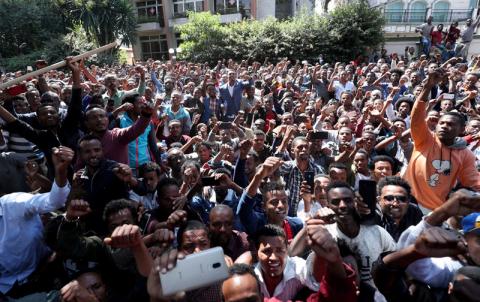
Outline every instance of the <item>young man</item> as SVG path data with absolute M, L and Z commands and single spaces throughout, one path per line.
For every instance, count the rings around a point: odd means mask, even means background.
M 266 224 L 274 224 L 284 229 L 288 240 L 292 240 L 295 235 L 302 229 L 303 223 L 299 218 L 287 216 L 289 211 L 288 196 L 282 184 L 272 181 L 264 183 L 261 189 L 264 209 L 264 213 L 254 211 L 255 202 L 254 198 L 263 181 L 277 170 L 283 162 L 278 157 L 269 157 L 261 166 L 258 170 L 250 183 L 241 197 L 238 205 L 237 214 L 246 230 L 247 234 L 252 235 L 256 234 L 259 228 Z
M 313 291 L 318 292 L 316 301 L 323 301 L 327 297 L 332 298 L 332 301 L 351 301 L 356 298 L 353 280 L 355 275 L 351 269 L 343 264 L 339 249 L 333 238 L 323 226 L 313 224 L 308 226 L 307 234 L 309 244 L 313 251 L 306 260 L 299 257 L 289 257 L 284 230 L 275 225 L 266 225 L 256 233 L 256 242 L 258 261 L 254 270 L 260 282 L 260 286 L 264 299 L 273 299 L 283 301 L 295 300 L 300 291 L 306 287 Z
M 161 162 L 161 155 L 156 143 L 155 130 L 152 123 L 150 123 L 141 135 L 140 135 L 128 144 L 128 149 L 129 165 L 133 171 L 134 175 L 138 175 L 138 170 L 141 165 L 149 161 L 155 160 L 157 162 Z M 126 96 L 122 103 L 128 103 L 132 104 L 132 109 L 127 111 L 119 120 L 118 123 L 120 128 L 127 128 L 131 126 L 140 118 L 142 110 L 146 105 L 139 94 Z
M 397 241 L 404 230 L 405 230 L 412 225 L 419 223 L 423 216 L 422 212 L 415 204 L 411 203 L 411 197 L 410 195 L 411 189 L 408 183 L 399 177 L 393 176 L 386 176 L 379 181 L 377 185 L 377 200 L 380 206 L 381 210 L 376 212 L 376 216 L 377 224 L 386 229 L 393 238 Z
M 223 248 L 225 254 L 229 256 L 234 261 L 242 254 L 250 250 L 250 245 L 247 234 L 233 229 L 235 215 L 233 211 L 229 206 L 220 204 L 211 209 L 209 216 L 209 230 L 212 247 L 219 246 Z
M 354 192 L 348 184 L 340 182 L 333 182 L 327 189 L 327 193 L 328 207 L 333 211 L 336 222 L 325 226 L 332 235 L 338 242 L 342 242 L 348 246 L 355 254 L 359 258 L 358 262 L 361 283 L 365 285 L 375 287 L 370 273 L 374 259 L 377 259 L 380 254 L 389 251 L 393 251 L 397 248 L 395 242 L 385 229 L 376 225 L 364 225 L 359 223 L 359 215 L 356 208 L 357 204 L 355 200 Z M 324 221 L 330 222 L 332 221 L 331 217 L 323 217 Z
M 404 177 L 412 187 L 412 193 L 422 207 L 431 210 L 443 204 L 451 190 L 458 182 L 465 187 L 469 187 L 480 191 L 480 177 L 475 164 L 475 156 L 466 146 L 466 142 L 458 137 L 464 132 L 465 121 L 461 113 L 449 112 L 441 116 L 434 132 L 429 131 L 425 117 L 426 109 L 428 105 L 428 96 L 432 87 L 440 82 L 442 78 L 442 73 L 435 71 L 429 75 L 425 84 L 413 107 L 411 123 L 411 133 L 414 144 L 414 149 Z
M 55 170 L 55 179 L 51 191 L 43 194 L 13 193 L 5 195 L 0 198 L 0 242 L 0 298 L 16 293 L 21 295 L 14 298 L 31 293 L 27 291 L 38 286 L 28 278 L 37 268 L 45 258 L 49 256 L 51 252 L 43 240 L 43 225 L 40 215 L 46 213 L 57 210 L 65 205 L 70 189 L 67 178 L 68 168 L 74 156 L 74 152 L 66 147 L 52 149 L 52 159 Z

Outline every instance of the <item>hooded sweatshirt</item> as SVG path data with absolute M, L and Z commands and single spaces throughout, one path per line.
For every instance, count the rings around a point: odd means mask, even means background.
M 443 145 L 436 134 L 429 130 L 426 121 L 426 113 L 427 103 L 422 101 L 417 100 L 414 105 L 412 110 L 411 133 L 414 143 L 414 149 L 404 177 L 408 181 L 412 188 L 412 193 L 421 205 L 426 208 L 433 210 L 445 202 L 452 188 L 459 182 L 463 186 L 479 191 L 480 189 L 480 176 L 476 168 L 474 154 L 467 147 L 466 141 L 460 138 L 456 138 L 454 144 L 450 146 Z

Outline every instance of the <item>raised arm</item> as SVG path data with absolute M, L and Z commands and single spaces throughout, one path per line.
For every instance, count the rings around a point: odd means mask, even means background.
M 34 214 L 32 213 L 40 214 L 47 213 L 58 209 L 64 206 L 70 191 L 67 178 L 68 168 L 73 158 L 74 154 L 73 150 L 62 146 L 61 147 L 53 149 L 52 156 L 55 172 L 55 179 L 50 193 L 34 195 L 26 204 L 25 209 L 26 213 Z

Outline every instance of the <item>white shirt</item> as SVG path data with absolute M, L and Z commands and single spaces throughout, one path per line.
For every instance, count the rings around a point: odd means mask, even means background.
M 406 272 L 414 279 L 422 282 L 434 288 L 447 288 L 457 270 L 463 266 L 460 262 L 449 257 L 441 257 L 439 258 L 426 258 L 415 261 L 407 267 Z M 398 241 L 397 246 L 399 250 L 413 244 L 421 233 L 425 230 L 432 227 L 424 219 L 415 226 L 411 226 L 402 233 Z
M 315 279 L 313 275 L 313 257 L 316 257 L 312 252 L 306 260 L 299 257 L 287 257 L 282 279 L 275 289 L 273 297 L 283 301 L 293 300 L 299 291 L 305 286 L 309 287 L 313 292 L 318 292 L 319 288 L 319 284 Z M 259 278 L 261 290 L 264 298 L 271 298 L 270 294 L 265 284 L 260 263 L 256 263 L 254 270 L 258 278 Z
M 345 91 L 349 91 L 353 94 L 356 89 L 355 84 L 354 86 L 353 82 L 349 81 L 344 85 L 338 81 L 334 81 L 333 85 L 335 88 L 335 97 L 337 100 L 341 100 L 341 94 Z
M 345 243 L 355 255 L 360 259 L 359 264 L 359 271 L 361 280 L 375 287 L 371 273 L 373 263 L 377 260 L 381 253 L 389 251 L 396 251 L 396 243 L 389 233 L 381 227 L 377 225 L 360 225 L 360 229 L 358 235 L 354 238 L 350 238 L 340 231 L 336 223 L 334 224 L 326 225 L 327 229 L 335 239 L 337 242 L 341 241 Z
M 230 86 L 230 84 L 227 84 L 227 86 L 230 96 L 234 97 L 233 96 L 233 94 L 234 86 Z
M 51 191 L 48 193 L 34 195 L 27 193 L 11 193 L 0 198 L 0 292 L 5 293 L 9 291 L 17 281 L 25 280 L 37 267 L 40 262 L 48 255 L 50 251 L 43 241 L 43 226 L 40 215 L 46 213 L 56 210 L 64 206 L 68 195 L 70 191 L 70 187 L 68 184 L 60 189 L 54 181 Z
M 301 219 L 304 223 L 307 218 L 310 218 L 314 216 L 322 207 L 320 203 L 312 199 L 311 204 L 310 210 L 309 212 L 305 212 L 305 203 L 303 199 L 303 197 L 298 204 L 297 213 L 297 217 Z

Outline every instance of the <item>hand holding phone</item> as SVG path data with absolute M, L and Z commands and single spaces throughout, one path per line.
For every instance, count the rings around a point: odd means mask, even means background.
M 222 247 L 216 247 L 196 253 L 188 255 L 183 259 L 181 253 L 176 264 L 174 263 L 178 255 L 175 251 L 172 255 L 161 256 L 164 261 L 160 260 L 160 265 L 164 265 L 160 269 L 159 275 L 160 275 L 161 290 L 164 296 L 170 296 L 176 293 L 200 288 L 223 280 L 228 277 L 228 268 L 225 259 L 224 253 Z M 168 266 L 174 266 L 169 272 Z

